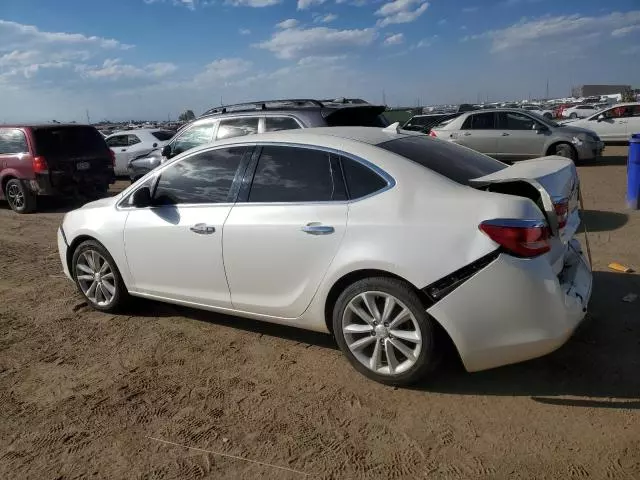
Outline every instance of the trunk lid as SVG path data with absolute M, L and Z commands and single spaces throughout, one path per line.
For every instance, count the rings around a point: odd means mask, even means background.
M 470 180 L 471 186 L 489 191 L 525 196 L 532 199 L 545 214 L 552 234 L 551 245 L 551 251 L 546 254 L 556 273 L 560 272 L 564 264 L 564 259 L 569 243 L 575 235 L 580 224 L 579 203 L 579 180 L 575 166 L 571 160 L 557 156 L 548 156 L 519 162 L 509 167 L 481 177 Z M 566 201 L 568 208 L 568 214 L 565 225 L 561 228 L 559 224 L 555 205 Z M 532 189 L 522 189 L 519 194 L 517 184 L 526 184 L 535 189 L 538 195 L 531 195 Z

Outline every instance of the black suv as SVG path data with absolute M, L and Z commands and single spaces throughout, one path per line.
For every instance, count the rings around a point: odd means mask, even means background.
M 361 126 L 384 127 L 388 126 L 388 122 L 382 114 L 386 110 L 386 106 L 370 104 L 360 99 L 341 98 L 332 100 L 293 99 L 262 101 L 217 107 L 207 110 L 198 118 L 179 130 L 170 143 L 146 155 L 133 159 L 129 164 L 129 175 L 133 182 L 164 161 L 192 148 L 221 139 L 258 133 L 282 130 L 330 126 Z

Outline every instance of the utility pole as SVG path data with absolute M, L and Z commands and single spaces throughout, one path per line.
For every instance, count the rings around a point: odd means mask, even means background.
M 546 86 L 546 94 L 545 99 L 549 100 L 549 80 L 547 77 Z
M 91 124 L 90 120 L 89 111 L 87 108 L 86 111 L 87 124 Z
M 385 105 L 386 105 L 386 98 L 385 91 L 383 88 L 382 93 L 382 104 Z

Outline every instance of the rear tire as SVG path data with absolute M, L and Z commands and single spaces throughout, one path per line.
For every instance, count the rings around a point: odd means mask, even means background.
M 10 179 L 5 186 L 4 193 L 9 205 L 14 212 L 21 214 L 31 213 L 36 210 L 36 197 L 24 184 L 20 179 Z
M 427 313 L 420 299 L 412 287 L 405 282 L 397 279 L 384 277 L 373 277 L 358 281 L 346 288 L 338 298 L 333 310 L 333 331 L 338 345 L 353 367 L 368 378 L 387 385 L 402 386 L 413 384 L 427 376 L 437 365 L 438 357 L 435 350 L 436 331 L 434 321 Z
M 561 156 L 570 159 L 575 163 L 577 160 L 577 154 L 575 150 L 571 145 L 567 144 L 558 144 L 555 148 L 555 155 Z
M 71 273 L 79 291 L 87 301 L 92 308 L 106 312 L 115 312 L 121 310 L 129 300 L 129 295 L 115 262 L 107 250 L 98 242 L 94 240 L 87 240 L 79 245 L 74 251 L 71 266 Z
M 569 118 L 574 119 L 576 119 L 578 117 L 576 113 L 574 112 L 572 112 L 569 116 Z

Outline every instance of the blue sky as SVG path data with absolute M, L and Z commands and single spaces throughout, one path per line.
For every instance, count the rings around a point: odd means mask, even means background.
M 191 107 L 197 114 L 216 104 L 271 98 L 354 96 L 381 103 L 383 89 L 388 104 L 441 103 L 543 97 L 548 79 L 551 96 L 568 96 L 571 85 L 586 83 L 622 83 L 640 87 L 640 2 L 633 0 L 369 0 L 0 0 L 0 121 L 83 120 L 88 109 L 92 119 L 167 119 Z

